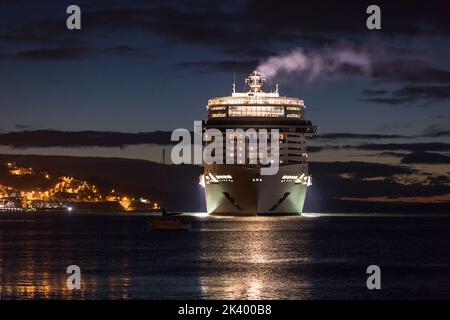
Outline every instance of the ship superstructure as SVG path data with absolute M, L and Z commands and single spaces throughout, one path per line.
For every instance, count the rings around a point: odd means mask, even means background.
M 244 160 L 238 160 L 233 164 L 205 164 L 202 178 L 205 188 L 207 211 L 212 214 L 255 215 L 262 214 L 298 214 L 302 212 L 307 188 L 313 182 L 308 170 L 305 136 L 315 132 L 316 128 L 312 123 L 304 118 L 305 105 L 302 99 L 280 96 L 278 84 L 273 92 L 263 92 L 265 80 L 258 72 L 254 71 L 246 80 L 248 92 L 236 92 L 234 83 L 231 96 L 213 98 L 209 100 L 207 105 L 208 117 L 203 123 L 204 129 L 214 128 L 220 130 L 223 135 L 223 141 L 245 139 L 242 134 L 227 135 L 226 129 L 268 129 L 279 129 L 279 168 L 278 173 L 271 175 L 261 175 L 261 163 L 251 164 L 247 160 L 257 158 L 260 150 L 253 148 L 224 147 L 223 154 L 233 156 L 236 160 L 240 156 L 244 156 Z

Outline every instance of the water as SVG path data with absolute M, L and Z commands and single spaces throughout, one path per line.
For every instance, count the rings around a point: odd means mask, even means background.
M 138 214 L 116 214 L 104 215 L 40 213 L 36 214 L 0 214 L 0 290 L 2 299 L 256 299 L 381 299 L 450 298 L 450 217 L 396 217 L 392 216 L 374 217 L 260 217 L 236 218 L 192 217 L 192 230 L 183 232 L 150 231 L 145 228 L 146 216 Z M 366 267 L 373 264 L 380 265 L 382 272 L 382 290 L 371 291 L 366 288 Z M 67 290 L 65 269 L 72 264 L 80 266 L 82 274 L 82 288 L 78 291 Z

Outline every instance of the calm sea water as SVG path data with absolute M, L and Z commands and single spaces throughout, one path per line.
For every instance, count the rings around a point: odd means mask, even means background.
M 183 232 L 159 232 L 146 230 L 146 216 L 137 214 L 86 215 L 44 213 L 30 215 L 0 214 L 0 290 L 2 299 L 243 299 L 381 299 L 450 298 L 450 218 L 436 217 L 289 217 L 260 217 L 238 218 L 186 217 L 192 220 L 192 230 Z M 366 288 L 366 267 L 373 264 L 380 265 L 382 274 L 382 290 L 370 291 Z M 74 264 L 80 266 L 82 274 L 81 290 L 69 291 L 66 286 L 66 267 Z

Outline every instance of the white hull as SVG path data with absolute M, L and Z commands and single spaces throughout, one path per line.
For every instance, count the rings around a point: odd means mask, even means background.
M 307 186 L 306 184 L 283 180 L 282 177 L 288 175 L 298 175 L 302 173 L 301 171 L 302 165 L 291 165 L 281 166 L 279 171 L 276 175 L 266 176 L 259 176 L 260 169 L 234 165 L 205 165 L 205 175 L 210 173 L 215 176 L 219 175 L 228 175 L 232 176 L 232 181 L 222 181 L 214 183 L 208 183 L 205 187 L 207 211 L 211 214 L 225 215 L 292 214 L 298 214 L 302 213 L 306 194 Z

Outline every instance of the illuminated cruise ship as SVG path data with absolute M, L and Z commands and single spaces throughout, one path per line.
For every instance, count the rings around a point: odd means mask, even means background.
M 220 130 L 224 141 L 230 140 L 234 142 L 247 137 L 240 134 L 227 134 L 226 129 L 239 129 L 246 130 L 251 128 L 257 131 L 261 129 L 279 129 L 279 171 L 274 175 L 261 175 L 261 162 L 251 164 L 248 160 L 257 157 L 260 150 L 251 150 L 248 146 L 242 150 L 237 143 L 229 151 L 225 145 L 222 153 L 232 156 L 236 159 L 244 153 L 245 161 L 237 161 L 233 164 L 204 164 L 204 173 L 201 178 L 205 188 L 207 210 L 209 214 L 233 215 L 300 214 L 303 210 L 307 187 L 313 182 L 308 170 L 305 136 L 316 132 L 316 127 L 309 121 L 304 118 L 304 103 L 302 99 L 280 96 L 277 84 L 275 92 L 264 92 L 263 87 L 266 80 L 256 70 L 246 80 L 248 92 L 236 92 L 234 83 L 232 96 L 214 98 L 208 101 L 208 118 L 203 123 L 204 129 L 213 128 Z

